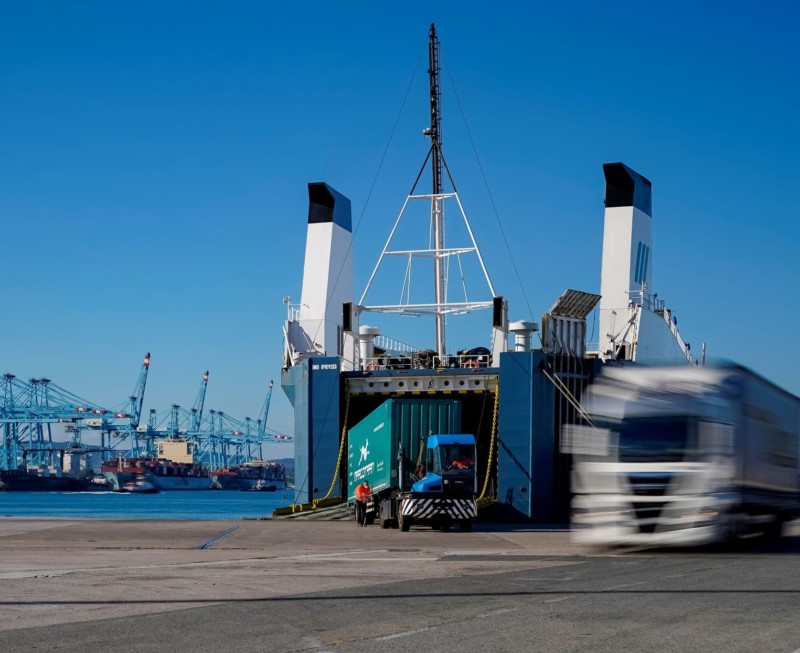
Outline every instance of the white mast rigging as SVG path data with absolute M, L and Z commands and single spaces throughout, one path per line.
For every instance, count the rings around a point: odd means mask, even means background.
M 409 194 L 404 203 L 359 302 L 362 311 L 393 313 L 418 316 L 434 315 L 436 324 L 436 352 L 441 357 L 446 356 L 446 315 L 467 313 L 473 310 L 493 307 L 494 290 L 490 278 L 442 152 L 439 71 L 439 41 L 432 23 L 429 34 L 429 68 L 431 125 L 422 132 L 431 138 L 431 146 Z M 408 303 L 377 305 L 368 306 L 363 303 L 385 256 L 400 256 L 408 258 L 407 274 L 409 286 L 411 262 L 416 257 L 433 259 L 434 275 L 434 303 L 410 304 L 410 287 L 408 291 Z M 448 298 L 448 280 L 449 260 L 472 252 L 476 254 L 491 295 L 487 301 L 468 301 L 464 287 L 465 302 L 451 302 Z M 425 200 L 431 202 L 431 220 L 432 246 L 426 249 L 412 249 L 390 250 L 390 246 L 410 200 Z M 445 217 L 444 204 L 447 199 L 455 199 L 470 238 L 471 246 L 448 248 L 445 241 Z M 432 175 L 432 194 L 415 194 L 416 187 L 430 159 Z M 454 191 L 447 193 L 443 192 L 443 170 L 447 174 Z

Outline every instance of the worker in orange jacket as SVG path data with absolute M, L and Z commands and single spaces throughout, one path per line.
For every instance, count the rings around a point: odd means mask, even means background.
M 356 503 L 355 506 L 357 523 L 361 526 L 366 526 L 366 508 L 367 500 L 371 497 L 372 493 L 368 480 L 364 480 L 361 484 L 356 487 L 355 494 Z

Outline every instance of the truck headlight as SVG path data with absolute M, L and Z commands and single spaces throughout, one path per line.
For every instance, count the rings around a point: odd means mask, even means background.
M 708 511 L 687 513 L 679 516 L 679 519 L 686 520 L 686 521 L 703 522 L 713 521 L 719 517 L 719 512 L 717 511 L 710 510 Z

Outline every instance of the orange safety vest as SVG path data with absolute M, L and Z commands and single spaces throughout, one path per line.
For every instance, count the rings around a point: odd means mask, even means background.
M 361 483 L 356 489 L 355 493 L 355 497 L 357 501 L 365 501 L 371 494 L 371 488 L 366 487 Z

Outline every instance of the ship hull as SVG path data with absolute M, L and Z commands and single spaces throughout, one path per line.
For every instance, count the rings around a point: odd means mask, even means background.
M 214 489 L 233 490 L 255 490 L 264 487 L 274 487 L 274 491 L 285 490 L 285 469 L 282 465 L 257 461 L 230 468 L 223 468 L 212 472 L 213 484 Z
M 154 485 L 159 490 L 166 491 L 209 490 L 211 482 L 209 477 L 183 476 L 163 476 L 152 474 L 145 474 L 145 479 Z
M 86 480 L 67 477 L 47 476 L 49 477 L 28 474 L 21 471 L 10 470 L 0 472 L 0 490 L 7 491 L 50 492 L 100 491 L 104 491 L 104 488 L 95 486 Z
M 253 478 L 231 477 L 218 477 L 217 481 L 221 489 L 226 490 L 254 490 L 261 479 Z M 267 479 L 265 482 L 267 486 L 275 488 L 273 491 L 279 491 L 285 489 L 285 482 L 278 480 Z
M 146 472 L 142 476 L 158 490 L 165 491 L 208 490 L 211 483 L 209 477 L 201 476 L 162 476 Z M 123 491 L 124 486 L 128 483 L 135 482 L 141 472 L 133 473 L 113 471 L 107 471 L 105 475 L 108 481 L 110 488 L 116 491 Z

